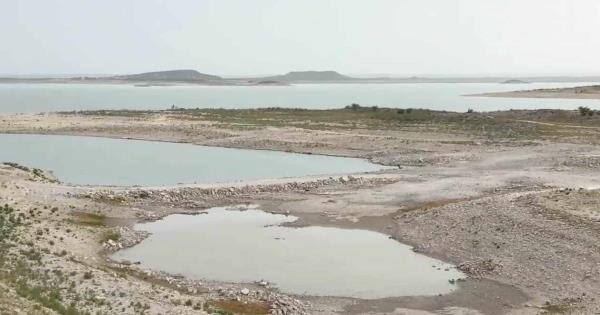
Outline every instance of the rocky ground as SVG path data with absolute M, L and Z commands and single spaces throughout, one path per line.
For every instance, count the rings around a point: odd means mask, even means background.
M 332 178 L 327 176 L 213 185 L 186 185 L 148 188 L 71 186 L 56 181 L 47 173 L 5 163 L 0 168 L 0 202 L 5 205 L 1 211 L 0 313 L 113 314 L 117 313 L 178 314 L 196 313 L 305 314 L 481 314 L 600 313 L 600 225 L 600 181 L 598 132 L 593 121 L 564 120 L 572 113 L 526 112 L 479 114 L 418 114 L 425 116 L 388 119 L 386 115 L 408 115 L 369 109 L 357 113 L 333 112 L 338 119 L 320 120 L 310 113 L 285 111 L 276 113 L 198 112 L 107 112 L 1 116 L 0 132 L 83 135 L 175 141 L 214 145 L 360 157 L 399 167 L 374 174 L 353 174 Z M 385 233 L 399 241 L 413 246 L 416 251 L 454 264 L 469 275 L 468 280 L 456 284 L 457 290 L 444 296 L 400 297 L 372 300 L 331 297 L 293 296 L 278 292 L 265 283 L 220 283 L 208 280 L 196 281 L 146 270 L 131 262 L 114 262 L 107 258 L 111 252 L 140 242 L 146 235 L 132 229 L 134 223 L 155 220 L 172 213 L 196 213 L 211 206 L 254 204 L 267 211 L 292 214 L 300 218 L 295 226 L 316 225 L 366 229 Z

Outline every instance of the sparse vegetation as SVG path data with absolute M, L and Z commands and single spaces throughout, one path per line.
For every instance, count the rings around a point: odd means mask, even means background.
M 18 281 L 16 288 L 17 295 L 38 303 L 43 306 L 52 310 L 62 315 L 75 315 L 86 314 L 84 313 L 80 313 L 73 305 L 65 306 L 63 303 L 61 295 L 59 291 L 55 289 L 50 289 L 45 287 L 35 286 L 31 286 L 25 281 Z
M 23 219 L 18 220 L 20 212 L 8 205 L 5 205 L 0 208 L 0 282 L 8 285 L 14 288 L 14 292 L 19 296 L 28 300 L 34 303 L 34 308 L 39 310 L 43 307 L 62 315 L 87 315 L 88 313 L 78 311 L 74 304 L 65 305 L 63 297 L 57 286 L 57 281 L 66 281 L 66 278 L 60 270 L 52 270 L 52 274 L 57 278 L 52 280 L 48 272 L 42 272 L 35 267 L 42 263 L 43 253 L 47 252 L 47 249 L 38 249 L 34 247 L 34 244 L 28 241 L 23 243 L 30 247 L 28 250 L 10 251 L 14 244 L 20 242 L 17 233 L 18 227 L 24 224 Z M 39 231 L 45 231 L 41 228 Z
M 0 207 L 0 245 L 5 243 L 14 239 L 15 235 L 15 228 L 19 225 L 21 218 L 15 214 L 15 209 L 11 207 L 7 204 Z
M 20 252 L 23 256 L 29 260 L 38 262 L 39 263 L 41 262 L 41 258 L 42 258 L 41 252 L 33 248 L 30 248 L 30 249 L 26 251 L 24 250 L 20 251 Z
M 56 182 L 56 180 L 47 177 L 44 171 L 38 168 L 34 168 L 30 169 L 31 168 L 12 162 L 5 162 L 2 164 L 7 165 L 13 167 L 13 168 L 21 170 L 26 172 L 31 173 L 34 179 L 45 180 L 51 182 Z
M 542 126 L 520 122 L 502 113 L 461 113 L 410 108 L 404 109 L 376 107 L 365 107 L 355 103 L 342 109 L 314 110 L 290 108 L 228 109 L 185 109 L 181 108 L 172 110 L 152 111 L 123 110 L 113 111 L 90 111 L 72 112 L 71 114 L 95 116 L 119 116 L 133 118 L 147 117 L 157 115 L 164 115 L 172 119 L 178 119 L 184 121 L 209 121 L 220 125 L 225 128 L 246 129 L 270 127 L 293 127 L 316 130 L 380 129 L 394 130 L 411 128 L 436 132 L 462 134 L 495 139 L 526 139 L 539 138 L 545 135 L 551 136 L 562 135 L 560 131 Z M 122 200 L 105 200 L 109 203 L 118 203 Z
M 37 177 L 40 177 L 45 178 L 44 173 L 41 169 L 35 168 L 32 170 L 32 174 Z
M 4 162 L 3 164 L 7 165 L 12 167 L 26 172 L 30 172 L 30 169 L 28 167 L 20 165 L 20 164 L 12 162 Z
M 110 230 L 104 233 L 104 234 L 102 237 L 100 242 L 102 243 L 110 241 L 118 241 L 121 239 L 121 235 L 119 232 Z

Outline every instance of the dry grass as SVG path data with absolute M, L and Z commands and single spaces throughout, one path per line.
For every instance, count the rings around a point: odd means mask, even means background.
M 248 314 L 252 315 L 269 314 L 270 310 L 270 306 L 265 302 L 248 302 L 232 300 L 216 300 L 207 302 L 207 308 L 212 311 L 216 308 L 215 312 L 221 314 Z
M 72 218 L 71 221 L 77 224 L 90 226 L 95 227 L 102 227 L 106 226 L 106 222 L 107 218 L 106 215 L 83 212 L 74 212 L 71 214 Z

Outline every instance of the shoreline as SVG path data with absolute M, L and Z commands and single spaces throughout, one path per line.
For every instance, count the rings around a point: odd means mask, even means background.
M 26 135 L 49 136 L 87 137 L 92 138 L 99 138 L 119 140 L 126 140 L 163 143 L 184 144 L 205 147 L 238 150 L 264 151 L 306 155 L 317 155 L 329 157 L 333 157 L 355 159 L 361 159 L 373 164 L 379 165 L 390 168 L 398 166 L 396 165 L 388 165 L 365 158 L 351 156 L 331 154 L 314 154 L 310 152 L 304 152 L 284 151 L 266 148 L 259 148 L 226 146 L 210 145 L 201 144 L 189 142 L 148 138 L 121 137 L 106 135 L 80 135 L 69 133 L 39 133 L 33 132 L 29 133 L 25 132 L 17 132 L 13 133 L 9 132 L 0 132 L 0 135 Z M 342 173 L 338 174 L 308 175 L 309 176 L 333 176 L 362 174 L 364 173 Z M 182 183 L 181 185 L 192 185 L 190 184 Z M 383 171 L 384 169 L 379 170 L 375 172 Z M 367 174 L 371 172 L 363 172 Z M 271 178 L 274 180 L 279 178 Z M 0 119 L 2 116 L 0 113 Z
M 513 98 L 536 98 L 567 99 L 586 99 L 595 100 L 600 99 L 600 85 L 591 85 L 587 86 L 583 86 L 567 88 L 540 89 L 530 90 L 524 90 L 504 92 L 493 92 L 477 94 L 465 95 L 463 96 L 472 97 L 490 97 Z

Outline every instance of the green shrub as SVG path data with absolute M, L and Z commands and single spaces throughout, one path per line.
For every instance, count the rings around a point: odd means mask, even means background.
M 0 208 L 0 244 L 10 240 L 13 240 L 15 236 L 15 230 L 21 220 L 15 215 L 15 209 L 6 204 Z
M 88 271 L 84 273 L 83 277 L 85 280 L 89 280 L 93 278 L 93 273 L 90 271 Z
M 362 108 L 361 107 L 359 104 L 355 103 L 354 103 L 345 107 L 347 108 L 345 109 L 350 109 L 356 111 Z
M 582 106 L 578 107 L 578 109 L 581 116 L 592 116 L 594 113 L 595 112 L 588 107 Z

